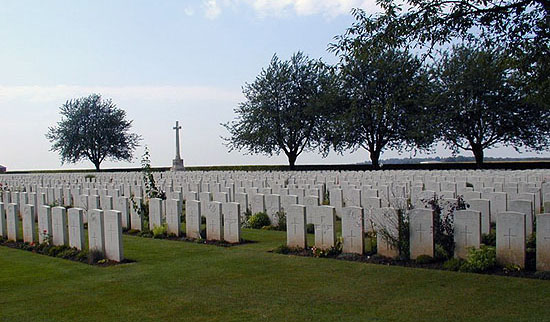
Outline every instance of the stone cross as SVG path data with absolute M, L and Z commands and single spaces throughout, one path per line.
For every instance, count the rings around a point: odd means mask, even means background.
M 176 125 L 172 128 L 176 131 L 176 154 L 175 159 L 177 159 L 177 160 L 181 159 L 180 151 L 179 130 L 183 128 L 180 126 L 179 125 L 179 121 L 176 121 Z

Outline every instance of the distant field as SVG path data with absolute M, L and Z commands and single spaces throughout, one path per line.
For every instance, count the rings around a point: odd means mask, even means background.
M 138 262 L 103 268 L 35 254 L 0 246 L 0 321 L 266 321 L 278 320 L 313 321 L 387 321 L 541 321 L 550 319 L 550 281 L 546 281 L 377 265 L 322 259 L 281 255 L 267 252 L 285 241 L 285 232 L 254 230 L 246 229 L 243 237 L 259 242 L 227 248 L 189 243 L 124 236 L 125 256 Z

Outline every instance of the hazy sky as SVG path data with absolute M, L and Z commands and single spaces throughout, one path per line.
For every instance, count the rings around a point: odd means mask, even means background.
M 43 135 L 60 119 L 59 108 L 66 100 L 96 93 L 113 100 L 133 121 L 133 131 L 143 136 L 142 145 L 149 146 L 153 166 L 170 166 L 174 155 L 174 123 L 178 119 L 183 127 L 182 148 L 185 165 L 274 164 L 286 164 L 284 155 L 276 157 L 252 156 L 237 152 L 228 153 L 220 137 L 228 135 L 220 123 L 233 120 L 233 110 L 243 98 L 241 90 L 245 82 L 252 82 L 261 69 L 267 65 L 275 52 L 284 60 L 299 49 L 313 58 L 321 57 L 328 62 L 335 62 L 336 58 L 326 50 L 333 37 L 344 32 L 353 21 L 348 11 L 353 7 L 362 7 L 373 13 L 376 9 L 374 0 L 276 0 L 110 1 L 0 0 L 0 163 L 11 169 L 53 169 L 61 167 L 58 155 L 50 150 L 50 144 Z M 367 151 L 360 151 L 342 156 L 332 153 L 325 160 L 315 153 L 305 154 L 298 158 L 297 164 L 325 163 L 355 163 L 368 159 Z M 103 163 L 103 167 L 125 167 L 138 165 L 143 150 L 139 147 L 133 162 Z M 518 156 L 512 148 L 488 150 L 487 156 Z M 77 164 L 66 164 L 62 168 L 91 168 L 92 164 L 87 161 Z M 383 153 L 383 158 L 399 156 L 394 151 Z M 450 151 L 438 149 L 439 156 L 450 156 Z

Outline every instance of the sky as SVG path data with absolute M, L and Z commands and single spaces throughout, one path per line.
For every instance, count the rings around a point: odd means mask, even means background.
M 132 132 L 137 133 L 143 138 L 132 162 L 103 162 L 102 168 L 139 166 L 144 145 L 148 146 L 153 166 L 170 166 L 175 154 L 174 122 L 178 119 L 183 128 L 181 135 L 182 155 L 186 165 L 287 164 L 286 156 L 249 155 L 238 151 L 229 153 L 222 140 L 229 133 L 220 125 L 235 118 L 234 110 L 243 99 L 242 86 L 253 81 L 276 53 L 281 59 L 287 59 L 295 52 L 302 51 L 312 58 L 321 58 L 326 62 L 335 63 L 338 59 L 326 49 L 335 36 L 343 33 L 354 21 L 349 11 L 356 6 L 373 13 L 377 11 L 375 0 L 215 0 L 165 1 L 113 0 L 108 1 L 54 0 L 0 0 L 0 164 L 7 166 L 8 170 L 92 168 L 90 161 L 62 165 L 58 153 L 50 151 L 51 143 L 45 138 L 48 128 L 60 121 L 59 107 L 68 100 L 96 93 L 110 99 L 133 120 Z M 335 164 L 364 162 L 369 157 L 365 150 L 342 154 L 330 153 L 326 159 L 315 153 L 305 153 L 298 158 L 297 164 Z M 520 155 L 508 146 L 487 151 L 486 156 L 532 156 L 537 154 L 525 153 Z M 409 153 L 399 154 L 395 151 L 386 151 L 381 158 L 410 157 Z M 434 156 L 450 156 L 451 152 L 439 146 Z

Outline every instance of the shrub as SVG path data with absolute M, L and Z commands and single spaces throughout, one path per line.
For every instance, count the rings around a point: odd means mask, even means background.
M 443 269 L 451 271 L 459 271 L 461 267 L 464 263 L 464 261 L 460 259 L 456 258 L 452 258 L 448 260 L 443 264 Z
M 309 234 L 313 234 L 315 233 L 315 229 L 314 224 L 309 223 L 311 224 L 306 224 L 306 233 Z
M 468 256 L 465 262 L 461 267 L 460 271 L 475 272 L 486 272 L 492 269 L 496 266 L 496 251 L 495 247 L 482 245 L 480 249 L 472 248 L 468 249 Z
M 292 252 L 292 249 L 286 245 L 282 245 L 280 246 L 279 246 L 273 250 L 274 253 L 283 254 L 288 254 Z
M 281 211 L 280 211 L 276 213 L 277 219 L 278 219 L 277 230 L 282 231 L 286 231 L 287 227 L 286 215 L 285 212 Z
M 265 226 L 270 226 L 271 223 L 268 215 L 264 212 L 260 212 L 251 216 L 248 221 L 249 227 L 255 229 L 260 229 Z
M 336 257 L 342 253 L 342 244 L 343 238 L 341 237 L 339 238 L 338 238 L 334 246 L 333 246 L 328 249 L 320 249 L 314 246 L 312 248 L 312 253 L 314 257 Z
M 97 263 L 105 258 L 103 252 L 102 252 L 99 250 L 90 250 L 88 253 L 88 263 L 91 264 Z
M 159 226 L 154 226 L 153 229 L 152 234 L 153 232 L 153 238 L 165 238 L 167 235 L 167 225 L 165 224 L 163 224 Z
M 433 262 L 434 260 L 431 256 L 427 255 L 421 255 L 416 258 L 416 263 L 419 264 L 429 264 Z
M 450 254 L 448 253 L 444 247 L 439 244 L 435 244 L 434 251 L 434 259 L 438 261 L 444 261 L 449 259 L 450 258 Z
M 482 234 L 482 244 L 489 246 L 496 247 L 496 230 L 492 228 L 488 234 Z
M 536 278 L 546 280 L 550 280 L 550 271 L 536 271 L 534 275 Z

